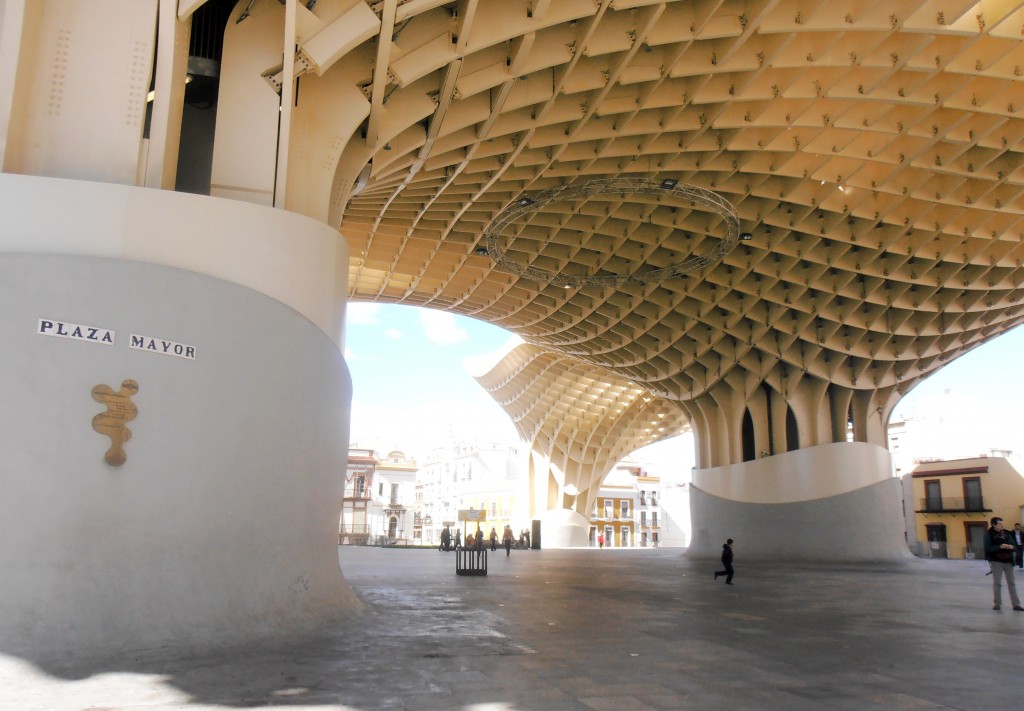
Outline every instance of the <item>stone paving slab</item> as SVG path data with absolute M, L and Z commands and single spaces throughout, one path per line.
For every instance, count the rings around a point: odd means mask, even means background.
M 991 581 L 982 562 L 921 560 L 895 565 L 800 565 L 745 561 L 738 548 L 735 586 L 713 581 L 714 562 L 688 559 L 680 549 L 515 551 L 511 557 L 493 555 L 488 577 L 456 577 L 453 556 L 435 551 L 348 547 L 338 550 L 346 577 L 365 605 L 359 616 L 310 637 L 172 658 L 47 666 L 0 654 L 0 709 L 23 711 L 197 711 L 258 708 L 345 711 L 447 710 L 472 711 L 670 711 L 675 709 L 900 710 L 933 709 L 981 710 L 1022 708 L 1024 613 L 991 610 Z

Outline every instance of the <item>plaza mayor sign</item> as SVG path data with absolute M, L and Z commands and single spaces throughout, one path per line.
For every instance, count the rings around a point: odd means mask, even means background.
M 116 340 L 116 332 L 110 329 L 67 322 L 54 319 L 39 319 L 37 334 L 113 346 Z M 196 346 L 165 339 L 131 333 L 129 339 L 129 348 L 142 351 L 172 356 L 190 360 L 196 360 Z
M 64 322 L 55 320 L 40 319 L 37 334 L 109 345 L 114 345 L 115 339 L 115 331 L 108 329 Z

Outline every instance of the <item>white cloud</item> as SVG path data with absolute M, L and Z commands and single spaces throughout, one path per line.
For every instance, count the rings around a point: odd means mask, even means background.
M 404 333 L 400 330 L 395 328 L 389 328 L 384 331 L 387 338 L 394 340 L 399 340 L 404 337 Z
M 411 401 L 398 412 L 390 404 L 374 401 L 362 402 L 354 400 L 352 406 L 351 441 L 384 452 L 396 449 L 415 456 L 421 456 L 435 448 L 452 442 L 476 439 L 508 443 L 518 443 L 518 437 L 510 420 L 493 402 L 480 404 L 459 400 L 434 399 Z
M 468 340 L 468 333 L 458 325 L 453 314 L 434 310 L 424 309 L 419 312 L 419 320 L 424 329 L 425 336 L 431 341 L 439 345 L 449 345 Z
M 372 303 L 348 303 L 346 310 L 346 321 L 347 325 L 374 325 L 379 323 L 380 304 Z

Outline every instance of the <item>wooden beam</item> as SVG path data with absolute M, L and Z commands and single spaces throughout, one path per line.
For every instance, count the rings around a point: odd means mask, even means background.
M 388 72 L 397 4 L 397 0 L 384 0 L 381 18 L 381 28 L 378 40 L 376 60 L 370 98 L 371 106 L 366 137 L 366 145 L 376 150 L 378 146 L 383 109 L 384 95 L 388 79 Z

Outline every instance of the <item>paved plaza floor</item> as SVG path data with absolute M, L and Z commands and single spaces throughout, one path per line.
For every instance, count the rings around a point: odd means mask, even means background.
M 682 550 L 552 550 L 491 553 L 487 577 L 456 577 L 453 555 L 427 550 L 346 547 L 338 550 L 346 577 L 366 606 L 346 622 L 307 638 L 163 661 L 134 659 L 101 665 L 44 669 L 14 657 L 0 656 L 0 708 L 19 710 L 151 711 L 266 708 L 327 710 L 608 711 L 762 709 L 800 710 L 909 709 L 1006 710 L 1024 708 L 1024 612 L 991 610 L 991 578 L 981 561 L 914 560 L 902 565 L 816 565 L 773 564 L 744 559 L 741 541 L 736 548 L 736 578 L 733 587 L 712 579 L 715 562 L 688 559 Z

